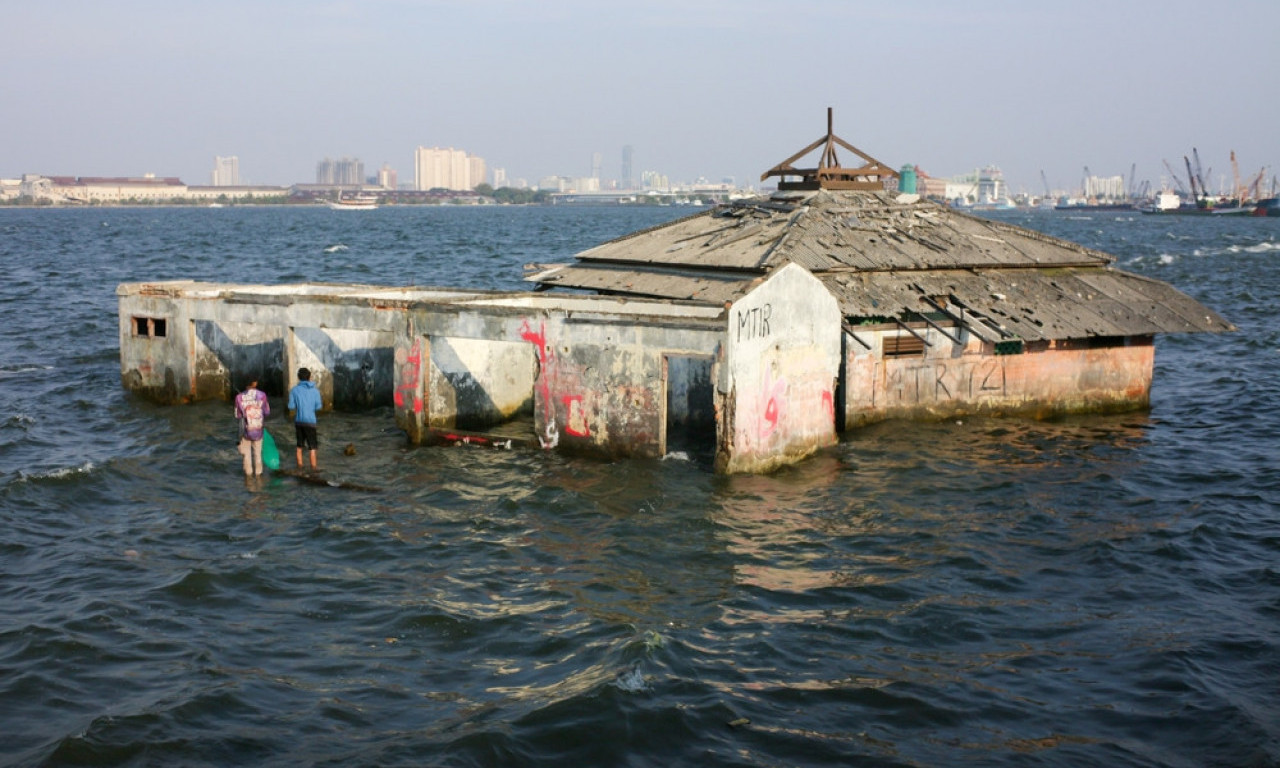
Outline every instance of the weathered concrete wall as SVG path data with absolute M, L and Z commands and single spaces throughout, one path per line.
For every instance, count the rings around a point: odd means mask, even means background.
M 192 399 L 228 399 L 244 389 L 251 380 L 258 380 L 263 391 L 272 395 L 281 395 L 285 390 L 285 363 L 283 329 L 278 326 L 256 323 L 228 322 L 201 319 L 190 321 L 194 343 L 192 351 L 194 370 Z
M 131 391 L 165 404 L 229 398 L 255 377 L 268 394 L 283 395 L 296 381 L 297 367 L 310 367 L 326 408 L 355 409 L 392 404 L 394 362 L 392 326 L 403 322 L 403 307 L 359 294 L 363 290 L 378 294 L 378 288 L 319 286 L 239 286 L 176 281 L 151 284 L 125 284 L 118 288 L 122 383 Z M 161 322 L 166 332 L 163 337 L 138 333 L 143 324 L 153 329 Z
M 509 414 L 532 407 L 535 433 L 543 447 L 614 456 L 660 456 L 664 448 L 665 398 L 664 355 L 715 357 L 723 331 L 718 309 L 679 307 L 583 297 L 575 299 L 531 299 L 525 302 L 475 303 L 463 308 L 414 307 L 410 312 L 409 332 L 397 338 L 397 422 L 415 443 L 431 441 L 435 430 L 448 428 L 464 418 Z M 666 314 L 645 314 L 648 309 Z
M 842 330 L 839 304 L 818 279 L 794 263 L 773 272 L 731 305 L 586 296 L 318 285 L 244 286 L 182 282 L 121 285 L 118 291 L 122 382 L 127 389 L 163 403 L 228 398 L 255 377 L 269 393 L 284 394 L 296 381 L 296 368 L 309 367 L 327 408 L 355 409 L 392 404 L 397 422 L 413 443 L 429 442 L 448 430 L 479 430 L 531 411 L 537 439 L 544 447 L 615 456 L 658 457 L 668 451 L 682 429 L 713 430 L 717 472 L 761 472 L 790 463 L 836 440 L 836 408 L 849 428 L 887 418 L 937 418 L 966 413 L 1048 413 L 1142 407 L 1148 403 L 1154 355 L 1150 337 L 1035 345 L 1018 354 L 996 354 L 993 345 L 956 328 L 956 342 L 934 328 L 919 327 L 929 346 L 891 325 L 856 330 L 868 349 Z M 843 401 L 834 400 L 843 364 Z
M 193 372 L 191 366 L 191 334 L 188 330 L 191 322 L 186 311 L 187 300 L 175 300 L 171 292 L 156 290 L 131 295 L 128 302 L 121 296 L 119 310 L 119 334 L 122 382 L 126 389 L 159 403 L 174 404 L 191 401 L 193 394 Z
M 851 340 L 847 344 L 844 405 L 847 429 L 890 418 L 935 419 L 977 413 L 996 415 L 1023 414 L 1038 416 L 1075 412 L 1128 410 L 1148 406 L 1155 349 L 1150 336 L 1116 340 L 1116 347 L 1065 343 L 1029 347 L 1024 353 L 993 355 L 992 345 L 960 331 L 961 346 L 936 330 L 923 327 L 913 329 L 932 344 L 916 356 L 882 357 L 885 339 L 910 335 L 900 330 L 858 331 L 859 338 L 872 341 L 872 351 Z
M 535 364 L 533 351 L 527 343 L 481 339 L 439 337 L 432 340 L 430 346 L 430 370 L 428 383 L 430 426 L 435 429 L 480 429 L 507 421 L 519 414 L 532 411 Z
M 777 271 L 731 307 L 727 326 L 726 361 L 719 389 L 726 394 L 716 465 L 719 472 L 761 472 L 796 460 L 836 441 L 834 393 L 839 373 L 840 313 L 836 300 L 815 277 L 793 263 Z
M 340 328 L 294 327 L 286 338 L 285 354 L 287 377 L 290 386 L 297 383 L 296 373 L 299 367 L 306 367 L 313 372 L 312 380 L 319 391 L 326 409 L 357 410 L 392 404 L 394 362 L 393 357 L 394 335 L 387 331 L 355 330 Z

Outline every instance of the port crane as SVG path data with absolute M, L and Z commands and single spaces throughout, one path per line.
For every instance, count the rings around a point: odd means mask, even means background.
M 1207 188 L 1204 182 L 1204 174 L 1197 148 L 1193 147 L 1192 155 L 1195 160 L 1195 164 L 1196 180 L 1199 186 L 1201 196 L 1208 197 L 1208 193 Z M 1210 168 L 1210 176 L 1212 170 Z
M 1203 182 L 1200 183 L 1201 193 L 1197 193 L 1196 175 L 1192 168 L 1190 160 L 1184 154 L 1184 162 L 1186 166 L 1193 199 L 1199 199 L 1205 195 L 1203 188 Z
M 1186 193 L 1186 189 L 1177 174 L 1167 160 L 1163 160 L 1163 162 L 1170 175 L 1173 182 L 1178 192 L 1185 194 Z

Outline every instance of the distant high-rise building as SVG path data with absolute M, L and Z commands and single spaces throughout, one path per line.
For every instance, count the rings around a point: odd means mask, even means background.
M 212 186 L 240 186 L 237 156 L 222 157 L 216 155 L 211 182 Z
M 328 185 L 345 185 L 358 186 L 364 183 L 364 171 L 363 164 L 358 158 L 343 157 L 336 161 L 327 157 L 317 165 L 316 183 Z
M 381 188 L 393 190 L 397 188 L 397 172 L 385 162 L 380 169 L 377 176 L 377 183 Z
M 415 152 L 415 167 L 414 188 L 419 190 L 442 189 L 460 191 L 472 190 L 484 181 L 485 167 L 483 158 L 468 155 L 464 150 L 420 147 Z
M 547 176 L 539 180 L 537 184 L 537 189 L 545 191 L 564 192 L 568 187 L 568 181 L 565 177 L 559 176 Z
M 592 161 L 591 178 L 600 179 L 601 175 L 602 155 L 599 151 L 592 154 Z
M 651 171 L 645 171 L 641 173 L 641 187 L 645 189 L 660 190 L 665 190 L 670 189 L 670 183 L 667 177 L 659 172 Z
M 468 155 L 468 185 L 466 189 L 470 190 L 486 182 L 487 173 L 485 161 L 479 157 Z
M 505 168 L 494 168 L 492 186 L 496 189 L 508 186 L 507 183 Z
M 632 146 L 627 145 L 622 148 L 622 164 L 620 180 L 623 189 L 629 189 L 633 188 L 632 168 L 633 150 Z

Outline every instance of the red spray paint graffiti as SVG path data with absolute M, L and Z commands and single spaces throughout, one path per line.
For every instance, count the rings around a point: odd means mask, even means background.
M 764 384 L 761 393 L 763 407 L 761 411 L 762 416 L 758 428 L 758 435 L 761 440 L 767 439 L 777 428 L 780 420 L 784 418 L 786 413 L 786 401 L 787 381 L 783 377 L 774 382 L 771 371 L 766 370 Z
M 520 338 L 534 345 L 539 366 L 536 384 L 544 407 L 545 435 L 538 435 L 542 448 L 554 448 L 558 443 L 558 430 L 555 419 L 554 407 L 551 394 L 550 373 L 551 353 L 547 345 L 545 324 L 540 324 L 538 331 L 534 332 L 527 319 L 522 321 Z
M 581 394 L 572 396 L 566 396 L 562 398 L 567 414 L 565 432 L 576 437 L 590 437 L 590 432 Z
M 393 400 L 396 408 L 403 408 L 410 402 L 414 413 L 421 413 L 423 409 L 423 401 L 421 397 L 419 387 L 421 372 L 421 338 L 415 338 L 414 342 L 408 353 L 400 363 L 399 382 L 393 394 Z M 401 356 L 398 351 L 397 357 Z

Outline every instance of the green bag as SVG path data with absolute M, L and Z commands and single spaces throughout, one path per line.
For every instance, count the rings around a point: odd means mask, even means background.
M 274 471 L 279 469 L 280 465 L 280 455 L 275 442 L 269 430 L 263 429 L 262 463 L 266 468 Z

